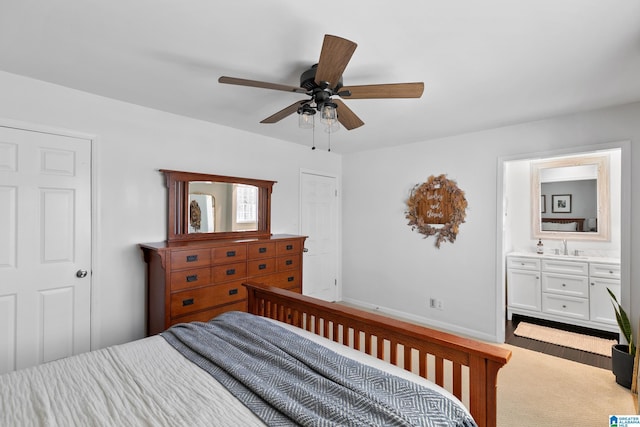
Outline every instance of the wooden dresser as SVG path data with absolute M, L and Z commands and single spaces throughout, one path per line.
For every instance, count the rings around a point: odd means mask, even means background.
M 147 335 L 154 335 L 177 323 L 193 321 L 207 321 L 224 312 L 234 310 L 247 311 L 247 295 L 242 283 L 252 280 L 302 293 L 302 255 L 305 237 L 292 235 L 273 235 L 268 238 L 207 240 L 169 243 L 164 242 L 140 244 L 147 267 Z

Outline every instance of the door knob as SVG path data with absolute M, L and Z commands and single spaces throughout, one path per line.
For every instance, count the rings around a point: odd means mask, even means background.
M 76 277 L 81 278 L 83 278 L 87 276 L 88 272 L 85 270 L 78 270 L 76 273 Z

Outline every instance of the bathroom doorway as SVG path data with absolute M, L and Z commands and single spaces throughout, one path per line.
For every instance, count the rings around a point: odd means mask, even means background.
M 604 150 L 613 150 L 618 152 L 619 163 L 612 168 L 611 191 L 611 240 L 604 242 L 581 240 L 573 242 L 569 239 L 572 250 L 577 250 L 581 253 L 592 255 L 605 254 L 620 259 L 621 300 L 627 307 L 630 300 L 630 269 L 629 265 L 630 237 L 630 143 L 626 141 L 619 142 L 594 145 L 515 156 L 499 159 L 498 188 L 498 233 L 497 266 L 499 273 L 497 287 L 498 309 L 496 326 L 498 339 L 503 342 L 514 342 L 513 331 L 520 319 L 507 320 L 507 270 L 506 257 L 511 252 L 526 252 L 535 253 L 535 247 L 538 239 L 534 237 L 532 231 L 530 162 L 540 159 L 600 152 Z M 544 245 L 550 249 L 560 245 L 560 240 L 550 238 Z M 551 322 L 552 327 L 564 327 L 564 324 Z M 546 348 L 553 352 L 552 348 L 543 344 L 537 351 Z M 599 360 L 589 364 L 600 365 Z M 582 333 L 591 333 L 588 329 Z

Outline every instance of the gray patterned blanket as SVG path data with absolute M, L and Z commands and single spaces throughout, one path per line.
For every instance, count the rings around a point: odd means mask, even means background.
M 446 426 L 477 427 L 475 423 L 457 403 L 434 390 L 421 386 L 345 357 L 262 318 L 241 312 L 228 312 L 206 323 L 197 322 L 175 325 L 161 334 L 169 343 L 187 358 L 209 373 L 269 426 L 417 426 L 442 427 Z

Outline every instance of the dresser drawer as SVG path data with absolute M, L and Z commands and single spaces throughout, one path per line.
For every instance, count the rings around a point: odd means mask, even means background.
M 187 250 L 171 251 L 171 269 L 174 270 L 206 266 L 210 265 L 211 259 L 211 253 L 210 249 L 200 249 L 196 250 Z
M 525 270 L 540 270 L 540 259 L 536 258 L 518 257 L 507 257 L 507 268 L 511 268 Z
M 253 243 L 248 245 L 248 259 L 256 259 L 270 257 L 274 257 L 276 254 L 276 246 L 275 242 L 262 242 L 258 243 Z
M 583 320 L 589 320 L 589 300 L 587 299 L 557 295 L 549 293 L 542 293 L 542 311 L 546 313 Z
M 287 241 L 281 241 L 277 242 L 276 253 L 279 257 L 280 256 L 293 253 L 302 253 L 302 240 L 289 240 Z
M 594 277 L 608 278 L 615 279 L 620 279 L 620 264 L 606 264 L 590 263 L 590 275 Z
M 588 275 L 589 269 L 589 265 L 587 262 L 571 261 L 543 259 L 542 264 L 542 272 L 552 272 L 564 274 L 584 275 Z
M 247 266 L 245 261 L 238 263 L 233 263 L 215 266 L 212 268 L 213 276 L 213 283 L 219 283 L 227 281 L 240 279 L 246 277 Z
M 214 285 L 175 293 L 171 295 L 171 316 L 176 317 L 185 314 L 233 302 L 245 300 L 247 296 L 246 288 L 242 285 L 242 281 L 237 281 L 218 285 Z
M 576 276 L 551 273 L 542 273 L 542 288 L 543 292 L 549 292 L 578 297 L 588 298 L 589 292 L 588 278 L 585 276 Z
M 213 263 L 217 264 L 222 263 L 234 262 L 246 260 L 247 256 L 247 250 L 246 245 L 229 245 L 231 246 L 218 247 L 212 249 L 212 253 Z
M 276 271 L 276 265 L 275 258 L 269 258 L 265 259 L 251 260 L 247 262 L 248 276 L 250 277 L 268 274 L 272 273 Z
M 210 284 L 211 280 L 211 270 L 208 266 L 204 268 L 183 270 L 182 270 L 171 273 L 171 279 L 170 290 L 173 291 L 203 286 Z
M 298 254 L 293 255 L 287 256 L 282 256 L 277 258 L 276 263 L 277 267 L 277 271 L 285 271 L 295 269 L 300 269 L 301 259 L 300 261 L 301 256 Z
M 271 286 L 287 289 L 298 287 L 302 286 L 302 274 L 300 270 L 293 270 L 285 272 L 273 274 L 264 279 L 264 283 Z
M 171 325 L 196 321 L 207 322 L 212 319 L 225 312 L 232 311 L 240 311 L 247 312 L 247 301 L 241 301 L 205 310 L 188 314 L 178 317 L 173 317 L 171 321 Z

